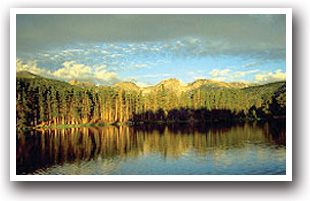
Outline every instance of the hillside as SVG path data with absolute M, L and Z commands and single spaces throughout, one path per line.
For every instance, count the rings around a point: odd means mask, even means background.
M 183 83 L 179 80 L 174 78 L 170 78 L 165 80 L 164 80 L 157 84 L 153 86 L 145 87 L 140 87 L 133 82 L 126 81 L 118 83 L 112 86 L 111 87 L 117 90 L 134 91 L 138 92 L 141 91 L 143 95 L 147 95 L 151 93 L 156 93 L 164 89 L 168 91 L 173 92 L 177 94 L 181 94 L 183 92 L 187 92 L 195 90 L 199 88 L 204 88 L 210 91 L 210 90 L 227 89 L 231 88 L 236 89 L 240 89 L 253 86 L 259 85 L 255 83 L 235 82 L 223 82 L 205 79 L 200 79 L 195 81 L 191 83 Z M 69 84 L 85 88 L 97 87 L 104 88 L 109 86 L 103 85 L 97 85 L 91 82 L 85 82 L 74 80 L 68 82 Z
M 83 82 L 75 80 L 70 80 L 68 83 L 72 85 L 74 85 L 82 87 L 95 87 L 96 85 L 97 84 L 87 81 L 83 81 Z
M 252 83 L 248 83 L 236 82 L 232 83 L 215 81 L 212 80 L 202 79 L 197 80 L 191 83 L 183 83 L 180 81 L 174 78 L 171 78 L 164 80 L 157 84 L 153 86 L 145 87 L 139 87 L 133 83 L 127 82 L 123 82 L 121 83 L 122 87 L 119 87 L 120 83 L 115 85 L 114 86 L 114 87 L 118 87 L 123 89 L 124 90 L 130 90 L 141 91 L 145 95 L 152 93 L 156 93 L 163 89 L 177 94 L 181 94 L 183 92 L 187 92 L 192 91 L 199 88 L 205 88 L 209 90 L 221 89 L 226 88 L 234 88 L 239 89 L 251 86 L 255 86 L 258 84 Z
M 192 83 L 185 84 L 176 79 L 171 78 L 163 81 L 154 86 L 143 88 L 138 87 L 134 82 L 122 82 L 113 86 L 97 85 L 87 82 L 81 82 L 75 81 L 67 82 L 45 78 L 26 72 L 19 72 L 17 75 L 17 88 L 16 98 L 17 120 L 18 127 L 72 124 L 99 123 L 132 122 L 167 121 L 226 121 L 250 119 L 260 119 L 285 118 L 286 110 L 286 82 L 278 82 L 261 85 L 254 85 L 250 86 L 245 83 L 230 83 L 207 80 L 198 80 Z
M 28 71 L 18 71 L 16 74 L 16 78 L 38 78 L 39 76 Z
M 113 87 L 113 88 L 118 89 L 120 89 L 130 91 L 139 91 L 142 89 L 135 84 L 136 83 L 130 82 L 121 82 L 116 84 Z

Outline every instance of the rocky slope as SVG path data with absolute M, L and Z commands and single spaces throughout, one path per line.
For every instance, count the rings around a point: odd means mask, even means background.
M 27 71 L 22 70 L 24 71 L 19 71 L 16 73 L 16 77 L 19 78 L 35 78 L 40 76 L 37 76 L 37 75 Z
M 122 82 L 115 84 L 113 87 L 113 88 L 126 90 L 127 91 L 139 91 L 141 90 L 140 87 L 138 87 L 135 83 L 131 82 Z
M 84 82 L 75 80 L 70 80 L 68 83 L 72 85 L 74 85 L 82 87 L 95 87 L 96 85 L 97 84 L 87 81 L 82 81 Z
M 214 81 L 213 80 L 201 79 L 197 80 L 191 83 L 183 83 L 176 79 L 172 78 L 165 80 L 162 81 L 158 84 L 154 86 L 139 89 L 142 90 L 143 94 L 154 93 L 152 92 L 157 92 L 164 88 L 164 89 L 169 91 L 173 91 L 178 94 L 184 92 L 191 91 L 200 88 L 216 89 L 227 88 L 243 88 L 251 86 L 255 86 L 258 84 L 249 83 L 237 82 L 233 83 Z
M 155 93 L 163 89 L 174 92 L 178 94 L 183 92 L 192 91 L 199 88 L 206 88 L 210 90 L 225 88 L 231 88 L 240 89 L 259 85 L 255 83 L 241 82 L 226 82 L 204 79 L 200 79 L 195 81 L 191 83 L 183 83 L 179 80 L 174 78 L 170 78 L 165 80 L 164 80 L 157 84 L 153 86 L 145 87 L 140 87 L 133 82 L 129 82 L 127 81 L 118 83 L 112 86 L 102 85 L 98 85 L 92 82 L 88 81 L 82 81 L 72 80 L 68 82 L 69 84 L 85 88 L 99 87 L 103 88 L 107 87 L 111 87 L 115 89 L 121 89 L 127 91 L 134 91 L 138 92 L 141 91 L 145 95 L 151 93 Z M 40 76 L 34 74 L 27 71 L 19 71 L 15 76 L 22 78 L 39 78 Z

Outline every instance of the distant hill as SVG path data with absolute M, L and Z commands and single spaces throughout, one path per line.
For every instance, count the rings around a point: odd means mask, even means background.
M 121 82 L 116 84 L 113 87 L 113 88 L 125 90 L 130 91 L 139 91 L 142 89 L 134 83 L 132 82 Z
M 41 77 L 37 75 L 28 71 L 22 70 L 24 71 L 19 71 L 16 73 L 16 77 L 19 78 L 34 78 Z
M 284 81 L 280 81 L 278 82 L 270 83 L 262 85 L 247 87 L 248 88 L 243 88 L 242 91 L 244 91 L 253 101 L 258 99 L 262 99 L 266 101 L 271 98 L 280 99 L 278 98 L 282 95 L 285 95 L 286 97 L 286 82 Z M 282 100 L 282 102 L 284 101 L 286 100 Z M 286 103 L 281 103 L 284 104 Z
M 162 89 L 164 88 L 165 90 L 172 91 L 178 94 L 182 93 L 183 92 L 187 92 L 195 90 L 199 88 L 204 88 L 208 90 L 222 89 L 225 88 L 235 88 L 239 89 L 252 86 L 256 86 L 259 84 L 253 83 L 233 82 L 234 83 L 216 81 L 212 80 L 204 79 L 200 79 L 195 81 L 191 83 L 183 83 L 178 80 L 174 78 L 170 78 L 162 81 L 158 84 L 157 85 L 143 88 L 140 88 L 144 94 L 147 94 L 157 92 Z
M 78 124 L 95 123 L 103 124 L 107 123 L 169 121 L 183 122 L 200 121 L 226 121 L 252 119 L 252 120 L 273 119 L 286 118 L 286 81 L 265 84 L 261 85 L 239 82 L 232 83 L 201 79 L 191 83 L 181 83 L 179 80 L 172 78 L 164 80 L 154 86 L 146 87 L 140 87 L 132 82 L 121 82 L 113 86 L 97 85 L 91 82 L 82 82 L 74 80 L 67 82 L 41 77 L 26 71 L 21 71 L 16 73 L 16 95 L 17 127 L 20 128 L 35 126 L 45 126 L 69 124 L 74 125 Z
M 96 85 L 97 84 L 88 81 L 84 81 L 70 80 L 68 83 L 72 85 L 74 85 L 82 87 L 95 87 Z
M 145 87 L 139 87 L 136 83 L 127 81 L 118 83 L 110 87 L 115 89 L 119 89 L 127 91 L 134 91 L 138 92 L 141 91 L 144 95 L 157 92 L 163 89 L 179 94 L 183 92 L 190 92 L 199 89 L 206 89 L 207 91 L 225 89 L 245 89 L 249 92 L 255 94 L 258 89 L 260 95 L 262 90 L 264 92 L 266 87 L 261 86 L 268 86 L 268 84 L 260 85 L 256 83 L 244 82 L 228 82 L 218 81 L 206 79 L 199 79 L 193 82 L 189 83 L 183 83 L 179 80 L 174 78 L 171 78 L 164 80 L 157 84 L 153 86 Z M 71 85 L 80 87 L 85 88 L 110 88 L 106 85 L 98 85 L 92 82 L 88 81 L 84 81 L 70 80 L 68 83 Z M 30 72 L 26 71 L 20 71 L 15 74 L 17 78 L 37 78 L 48 79 L 43 77 L 42 77 Z M 51 78 L 47 80 L 52 80 Z M 280 84 L 284 82 L 279 82 Z

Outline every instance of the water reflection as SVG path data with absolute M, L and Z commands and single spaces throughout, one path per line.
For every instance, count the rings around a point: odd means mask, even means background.
M 137 126 L 101 127 L 43 130 L 17 133 L 17 174 L 137 174 L 259 174 L 285 174 L 285 122 L 276 121 L 271 123 L 264 123 L 220 124 L 207 125 L 203 124 L 145 124 Z M 251 168 L 255 169 L 260 168 L 259 172 L 253 172 Z

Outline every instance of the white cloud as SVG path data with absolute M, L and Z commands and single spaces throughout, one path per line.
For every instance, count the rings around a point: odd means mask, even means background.
M 118 50 L 123 49 L 123 48 L 119 46 L 114 44 L 110 44 L 110 46 L 109 44 L 110 48 Z
M 133 70 L 145 68 L 150 68 L 150 66 L 146 64 L 134 64 L 132 61 L 127 68 L 125 68 L 123 69 L 129 70 Z
M 258 66 L 264 64 L 261 62 L 253 62 L 240 66 L 243 68 L 253 67 Z
M 145 83 L 139 82 L 134 82 L 136 85 L 143 88 L 144 87 L 148 87 L 153 85 Z
M 205 76 L 197 76 L 199 77 L 194 77 L 195 80 L 203 79 L 207 79 L 206 78 Z
M 62 50 L 59 52 L 60 55 L 65 56 L 73 56 L 82 52 L 84 52 L 84 51 L 83 49 L 73 48 L 72 49 L 68 49 Z M 96 50 L 90 49 L 92 50 L 87 50 L 90 51 L 94 52 Z
M 45 57 L 50 57 L 50 54 L 44 53 L 43 54 L 39 54 L 40 56 Z
M 114 84 L 121 81 L 116 72 L 110 72 L 106 70 L 106 65 L 97 66 L 97 67 L 88 66 L 83 64 L 77 63 L 74 61 L 66 61 L 62 63 L 63 67 L 56 70 L 52 71 L 42 68 L 37 67 L 36 61 L 28 61 L 27 63 L 23 63 L 21 60 L 17 59 L 16 62 L 16 67 L 17 71 L 25 70 L 41 76 L 59 79 L 69 81 L 70 80 L 89 81 L 98 82 L 102 84 Z
M 138 49 L 140 49 L 145 51 L 149 51 L 151 49 L 144 45 L 143 46 Z
M 253 70 L 245 71 L 238 71 L 234 72 L 232 76 L 233 78 L 237 78 L 245 76 L 249 74 L 254 73 L 260 71 L 257 69 Z
M 198 38 L 190 37 L 189 38 L 188 37 L 186 41 L 191 44 L 196 44 L 201 42 L 202 41 Z
M 165 45 L 162 45 L 158 48 L 163 49 L 168 49 L 170 46 L 167 44 L 163 44 Z
M 154 66 L 158 65 L 162 63 L 165 64 L 171 62 L 167 60 L 158 59 L 160 60 L 152 61 L 147 61 L 145 62 L 153 66 Z
M 117 75 L 117 73 L 113 72 L 109 72 L 105 70 L 100 70 L 102 71 L 95 72 L 95 76 L 94 77 L 95 79 L 104 83 L 106 82 L 110 83 L 114 83 L 115 80 L 118 80 Z
M 107 65 L 103 64 L 104 65 L 101 65 L 97 67 L 94 68 L 95 71 L 100 71 L 107 68 Z
M 63 63 L 64 68 L 60 68 L 52 73 L 54 74 L 53 75 L 57 77 L 69 80 L 76 79 L 88 79 L 92 74 L 92 68 L 83 64 L 75 63 L 75 61 L 67 61 Z
M 149 49 L 152 51 L 160 51 L 160 48 L 156 47 L 154 47 Z
M 216 77 L 214 78 L 213 79 L 213 80 L 218 81 L 223 81 L 227 80 L 227 77 Z
M 53 73 L 56 77 L 61 78 L 68 80 L 76 79 L 77 80 L 82 80 L 93 81 L 95 80 L 101 83 L 113 83 L 117 78 L 117 73 L 113 72 L 110 72 L 106 70 L 106 65 L 102 65 L 94 68 L 83 64 L 75 63 L 75 61 L 69 61 L 63 63 L 64 68 L 61 68 L 53 72 Z
M 22 70 L 28 71 L 35 74 L 41 75 L 45 75 L 50 76 L 52 74 L 51 71 L 45 70 L 47 69 L 39 68 L 37 66 L 37 62 L 35 61 L 27 61 L 26 63 L 20 60 L 21 59 L 16 59 L 16 69 L 17 73 L 19 71 L 24 71 Z
M 57 60 L 59 58 L 59 54 L 58 56 L 57 54 L 51 57 L 49 58 L 52 60 Z
M 226 74 L 232 70 L 228 69 L 221 70 L 217 69 L 213 69 L 210 73 L 210 74 L 214 79 L 214 77 L 218 77 L 219 75 L 223 76 L 228 75 Z
M 282 70 L 281 69 L 275 70 L 274 74 L 273 72 L 264 73 L 255 75 L 255 80 L 259 82 L 270 82 L 277 81 L 286 80 L 286 72 L 282 72 Z
M 161 77 L 166 77 L 171 75 L 168 74 L 150 74 L 146 75 L 143 75 L 138 77 L 148 78 Z
M 149 68 L 149 66 L 145 64 L 137 64 L 132 67 L 136 68 Z
M 219 76 L 219 71 L 220 73 L 219 69 L 213 69 L 210 73 L 210 74 L 212 77 L 216 77 Z
M 225 75 L 232 70 L 229 69 L 227 69 L 220 71 L 220 73 L 219 74 L 223 76 L 224 75 Z
M 124 50 L 125 53 L 130 53 L 135 51 L 139 49 L 137 48 L 132 46 L 128 46 L 131 48 L 129 49 Z
M 122 57 L 124 55 L 117 53 L 115 54 L 106 55 L 105 57 L 115 58 L 116 57 Z
M 249 74 L 254 73 L 259 71 L 258 69 L 245 71 L 236 71 L 234 72 L 230 69 L 218 70 L 220 69 L 214 69 L 210 72 L 210 76 L 211 75 L 213 80 L 222 81 L 233 81 L 240 78 L 241 77 L 243 77 Z
M 63 66 L 67 68 L 71 67 L 74 63 L 75 65 L 75 61 L 66 61 L 62 63 Z

